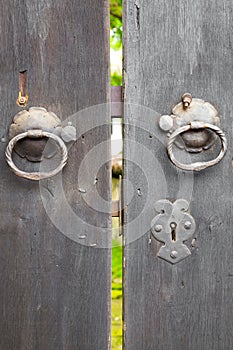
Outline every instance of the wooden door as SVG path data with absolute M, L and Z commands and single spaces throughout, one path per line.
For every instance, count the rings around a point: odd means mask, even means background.
M 108 1 L 79 0 L 51 1 L 47 0 L 13 1 L 1 1 L 0 26 L 0 71 L 1 83 L 0 87 L 1 105 L 0 132 L 0 194 L 1 198 L 0 211 L 0 311 L 1 315 L 0 328 L 0 350 L 30 350 L 73 349 L 78 350 L 109 349 L 110 339 L 111 222 L 110 217 L 111 200 L 110 169 L 108 161 L 110 157 L 110 115 L 107 108 L 102 109 L 100 126 L 96 120 L 98 113 L 93 106 L 109 102 L 109 8 Z M 14 115 L 22 109 L 16 105 L 19 88 L 19 73 L 26 70 L 28 79 L 29 106 L 43 107 L 57 114 L 67 124 L 70 116 L 92 106 L 91 112 L 79 113 L 76 125 L 79 139 L 69 149 L 68 163 L 61 175 L 39 182 L 19 178 L 10 171 L 6 163 L 4 154 L 8 141 L 8 130 Z M 105 141 L 105 153 L 106 161 L 99 169 L 84 161 L 89 152 L 96 160 L 95 149 Z M 66 215 L 65 207 L 58 184 L 62 184 L 64 196 L 72 213 L 79 221 L 72 222 Z M 105 212 L 91 206 L 97 198 L 103 197 L 105 201 Z M 19 165 L 25 170 L 31 169 L 32 164 L 24 159 L 18 159 Z M 49 215 L 46 206 L 50 197 L 50 211 L 54 216 Z M 85 170 L 79 177 L 79 172 L 83 169 L 85 163 Z M 59 218 L 62 228 L 55 221 Z M 68 236 L 71 227 L 73 236 Z
M 232 243 L 233 210 L 232 171 L 232 109 L 231 102 L 233 93 L 232 76 L 233 59 L 232 42 L 232 24 L 233 4 L 228 1 L 199 0 L 195 1 L 159 1 L 133 1 L 129 0 L 124 2 L 125 9 L 124 26 L 124 100 L 125 104 L 124 121 L 124 208 L 124 237 L 125 241 L 124 258 L 124 349 L 129 350 L 224 350 L 233 348 L 233 289 L 232 268 L 233 264 Z M 195 97 L 208 101 L 216 108 L 221 116 L 221 127 L 225 131 L 228 141 L 228 151 L 224 159 L 214 167 L 192 174 L 178 169 L 169 161 L 166 150 L 166 134 L 159 129 L 159 118 L 161 114 L 171 114 L 172 107 L 180 102 L 182 94 L 188 91 Z M 192 240 L 186 242 L 191 251 L 191 256 L 173 265 L 159 258 L 157 254 L 162 244 L 151 236 L 150 225 L 156 214 L 154 209 L 156 200 L 165 199 L 174 200 L 183 198 L 189 201 L 191 214 L 196 222 L 196 229 Z M 198 155 L 190 155 L 191 159 L 200 159 L 213 156 L 211 149 Z

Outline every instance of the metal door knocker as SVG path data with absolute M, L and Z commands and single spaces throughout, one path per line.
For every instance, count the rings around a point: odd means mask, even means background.
M 41 107 L 33 107 L 28 110 L 24 110 L 18 113 L 14 118 L 9 130 L 9 142 L 5 154 L 8 165 L 15 174 L 20 177 L 32 180 L 39 180 L 52 177 L 59 173 L 63 169 L 67 162 L 68 156 L 68 151 L 65 142 L 67 143 L 76 140 L 76 130 L 71 124 L 64 127 L 61 126 L 61 120 L 53 113 Z M 60 151 L 61 159 L 59 165 L 53 170 L 46 172 L 25 172 L 17 167 L 12 158 L 13 150 L 21 157 L 33 162 L 38 162 L 42 161 L 43 157 L 52 158 L 56 152 L 57 147 Z M 45 146 L 49 138 L 56 144 L 46 153 L 44 152 Z M 24 144 L 19 144 L 24 140 Z
M 168 132 L 167 152 L 170 160 L 177 167 L 183 170 L 190 171 L 199 171 L 211 166 L 213 166 L 220 162 L 224 156 L 227 150 L 227 142 L 225 134 L 220 128 L 220 119 L 217 110 L 209 103 L 201 99 L 193 98 L 190 93 L 185 93 L 182 97 L 182 102 L 175 106 L 172 111 L 172 115 L 162 115 L 159 121 L 159 125 L 162 130 Z M 176 159 L 173 152 L 173 147 L 174 143 L 180 148 L 191 153 L 195 153 L 204 151 L 212 147 L 216 142 L 218 136 L 221 141 L 221 151 L 215 159 L 203 162 L 197 162 L 189 164 L 183 164 Z
M 168 200 L 164 199 L 165 200 L 159 200 L 155 205 L 156 212 L 158 213 L 152 221 L 151 226 L 151 232 L 155 239 L 165 244 L 160 249 L 157 256 L 173 264 L 177 263 L 191 255 L 189 248 L 183 243 L 192 237 L 195 231 L 195 227 L 196 227 L 194 219 L 188 211 L 189 205 L 187 201 L 183 199 L 178 199 L 173 203 Z

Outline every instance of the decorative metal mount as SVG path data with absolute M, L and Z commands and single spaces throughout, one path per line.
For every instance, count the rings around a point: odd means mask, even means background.
M 61 120 L 53 113 L 41 107 L 33 107 L 28 110 L 24 110 L 18 113 L 14 118 L 9 130 L 9 138 L 10 140 L 5 153 L 7 162 L 12 171 L 18 176 L 32 180 L 38 180 L 51 177 L 60 172 L 66 164 L 68 157 L 68 151 L 65 144 L 76 140 L 76 129 L 70 124 L 64 127 L 61 126 Z M 13 149 L 21 157 L 26 159 L 31 162 L 41 162 L 45 158 L 52 158 L 57 152 L 60 148 L 61 156 L 61 160 L 57 168 L 48 172 L 24 172 L 17 167 L 13 161 L 12 157 Z M 53 141 L 49 143 L 49 147 L 45 147 L 49 138 Z
M 177 263 L 191 255 L 189 248 L 183 243 L 192 237 L 195 231 L 195 227 L 196 227 L 194 219 L 188 211 L 189 205 L 187 201 L 183 199 L 178 199 L 173 203 L 168 200 L 164 199 L 165 200 L 160 200 L 155 204 L 155 208 L 158 213 L 152 221 L 151 226 L 151 231 L 155 239 L 165 244 L 160 249 L 157 256 L 173 264 Z
M 168 155 L 173 164 L 182 170 L 195 171 L 199 171 L 216 164 L 223 158 L 227 150 L 227 141 L 224 133 L 220 128 L 220 118 L 216 109 L 211 104 L 200 99 L 194 98 L 189 93 L 185 93 L 182 97 L 182 101 L 172 109 L 172 115 L 164 115 L 160 117 L 159 125 L 162 130 L 168 132 L 168 143 L 167 145 Z M 173 144 L 174 144 L 181 149 L 191 153 L 196 153 L 208 150 L 210 148 L 216 143 L 218 137 L 220 138 L 222 145 L 219 155 L 214 159 L 207 162 L 200 162 L 189 164 L 183 164 L 176 160 L 173 153 Z

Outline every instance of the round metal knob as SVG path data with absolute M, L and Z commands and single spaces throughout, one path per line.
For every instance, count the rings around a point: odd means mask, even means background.
M 168 131 L 172 129 L 173 127 L 173 120 L 172 116 L 168 115 L 164 115 L 160 117 L 159 124 L 160 128 L 164 131 Z
M 225 154 L 227 150 L 227 142 L 226 137 L 224 133 L 220 128 L 215 125 L 210 124 L 204 122 L 194 121 L 175 130 L 170 136 L 168 140 L 167 149 L 168 155 L 172 163 L 177 167 L 183 170 L 190 171 L 199 171 L 204 169 L 215 165 L 221 161 Z M 221 140 L 222 145 L 221 150 L 218 156 L 214 159 L 209 161 L 203 162 L 197 162 L 189 164 L 184 164 L 178 161 L 175 157 L 173 153 L 173 145 L 178 135 L 179 135 L 190 130 L 198 130 L 200 129 L 207 129 L 211 130 L 217 134 Z
M 17 176 L 28 179 L 33 180 L 39 180 L 52 177 L 59 173 L 67 163 L 68 155 L 67 148 L 65 144 L 60 137 L 52 133 L 45 131 L 36 129 L 34 130 L 29 130 L 25 132 L 19 134 L 14 137 L 10 140 L 5 153 L 7 163 L 11 169 Z M 48 172 L 26 172 L 19 169 L 15 164 L 12 159 L 12 153 L 15 146 L 18 141 L 25 138 L 33 138 L 31 139 L 40 138 L 44 138 L 42 137 L 50 138 L 54 140 L 60 148 L 61 152 L 61 161 L 59 165 L 55 169 Z

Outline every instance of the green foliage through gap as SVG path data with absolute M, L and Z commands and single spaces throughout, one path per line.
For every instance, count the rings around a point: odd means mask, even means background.
M 122 52 L 122 0 L 110 0 L 110 44 L 111 50 L 113 50 L 116 52 Z M 118 85 L 122 85 L 122 72 L 111 70 L 111 85 L 115 86 Z
M 112 350 L 118 350 L 122 349 L 122 247 L 121 242 L 117 241 L 113 241 L 112 258 Z M 122 0 L 110 0 L 110 44 L 111 50 L 113 50 L 119 54 L 122 50 Z M 111 85 L 122 85 L 122 72 L 111 70 Z M 119 180 L 115 178 L 113 181 L 113 199 L 118 199 L 118 184 Z M 118 218 L 113 218 L 113 227 L 118 227 Z

